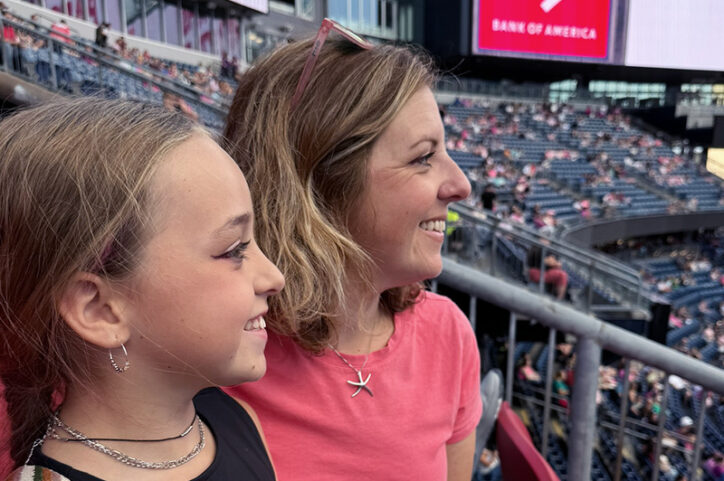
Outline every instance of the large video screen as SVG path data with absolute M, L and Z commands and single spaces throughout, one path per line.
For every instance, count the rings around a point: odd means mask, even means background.
M 472 54 L 600 63 L 641 67 L 675 69 L 724 71 L 724 0 L 473 0 Z
M 480 54 L 512 54 L 516 56 L 532 55 L 539 57 L 605 61 L 609 59 L 612 0 L 508 0 L 504 1 L 486 0 L 479 0 L 475 3 L 477 20 L 475 26 L 474 52 Z
M 695 70 L 724 70 L 724 0 L 631 0 L 628 6 L 628 19 L 626 33 L 626 43 L 625 64 L 633 66 Z

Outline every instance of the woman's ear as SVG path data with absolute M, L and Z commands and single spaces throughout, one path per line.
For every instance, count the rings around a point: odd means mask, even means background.
M 130 327 L 128 322 L 122 314 L 121 303 L 118 297 L 118 293 L 110 286 L 108 282 L 99 276 L 88 272 L 79 272 L 74 274 L 62 292 L 58 301 L 58 310 L 60 315 L 69 327 L 88 343 L 107 349 L 114 348 L 127 341 L 130 335 Z

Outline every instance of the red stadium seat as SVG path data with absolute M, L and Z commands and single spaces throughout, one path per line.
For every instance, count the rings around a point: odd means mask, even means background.
M 10 472 L 13 465 L 7 450 L 8 445 L 7 444 L 9 432 L 9 421 L 6 414 L 6 406 L 3 394 L 3 386 L 0 382 L 0 479 L 5 479 L 6 475 Z
M 561 481 L 550 466 L 536 449 L 524 424 L 511 408 L 507 402 L 503 402 L 498 415 L 496 437 L 503 475 L 504 479 L 523 481 Z

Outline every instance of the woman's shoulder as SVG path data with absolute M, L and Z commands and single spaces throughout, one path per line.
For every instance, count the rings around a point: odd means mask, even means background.
M 469 323 L 467 317 L 453 301 L 447 297 L 430 291 L 422 291 L 419 295 L 415 303 L 406 311 L 407 315 L 418 317 L 423 317 L 427 318 L 434 317 L 438 319 L 443 316 Z
M 469 339 L 475 337 L 470 322 L 465 314 L 451 299 L 433 292 L 422 291 L 415 304 L 402 313 L 401 321 L 409 320 L 415 326 L 415 330 L 418 334 L 429 333 L 437 338 L 443 337 L 456 340 L 467 344 Z

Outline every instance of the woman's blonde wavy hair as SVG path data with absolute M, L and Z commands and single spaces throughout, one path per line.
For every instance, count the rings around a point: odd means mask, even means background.
M 321 51 L 310 80 L 297 106 L 290 111 L 290 102 L 313 41 L 307 40 L 282 46 L 260 61 L 242 76 L 227 121 L 223 143 L 228 152 L 240 165 L 248 180 L 258 220 L 255 235 L 260 246 L 285 275 L 287 286 L 280 295 L 270 298 L 269 324 L 274 330 L 294 339 L 303 349 L 318 353 L 336 340 L 335 315 L 347 304 L 347 299 L 358 294 L 344 290 L 351 272 L 355 273 L 354 279 L 370 285 L 373 262 L 349 233 L 349 219 L 366 188 L 369 157 L 373 144 L 401 110 L 411 96 L 424 87 L 433 87 L 436 77 L 430 58 L 422 53 L 398 46 L 384 45 L 364 50 L 345 40 L 328 39 Z M 399 312 L 413 304 L 422 286 L 415 284 L 387 290 L 381 296 L 381 304 L 389 313 Z

